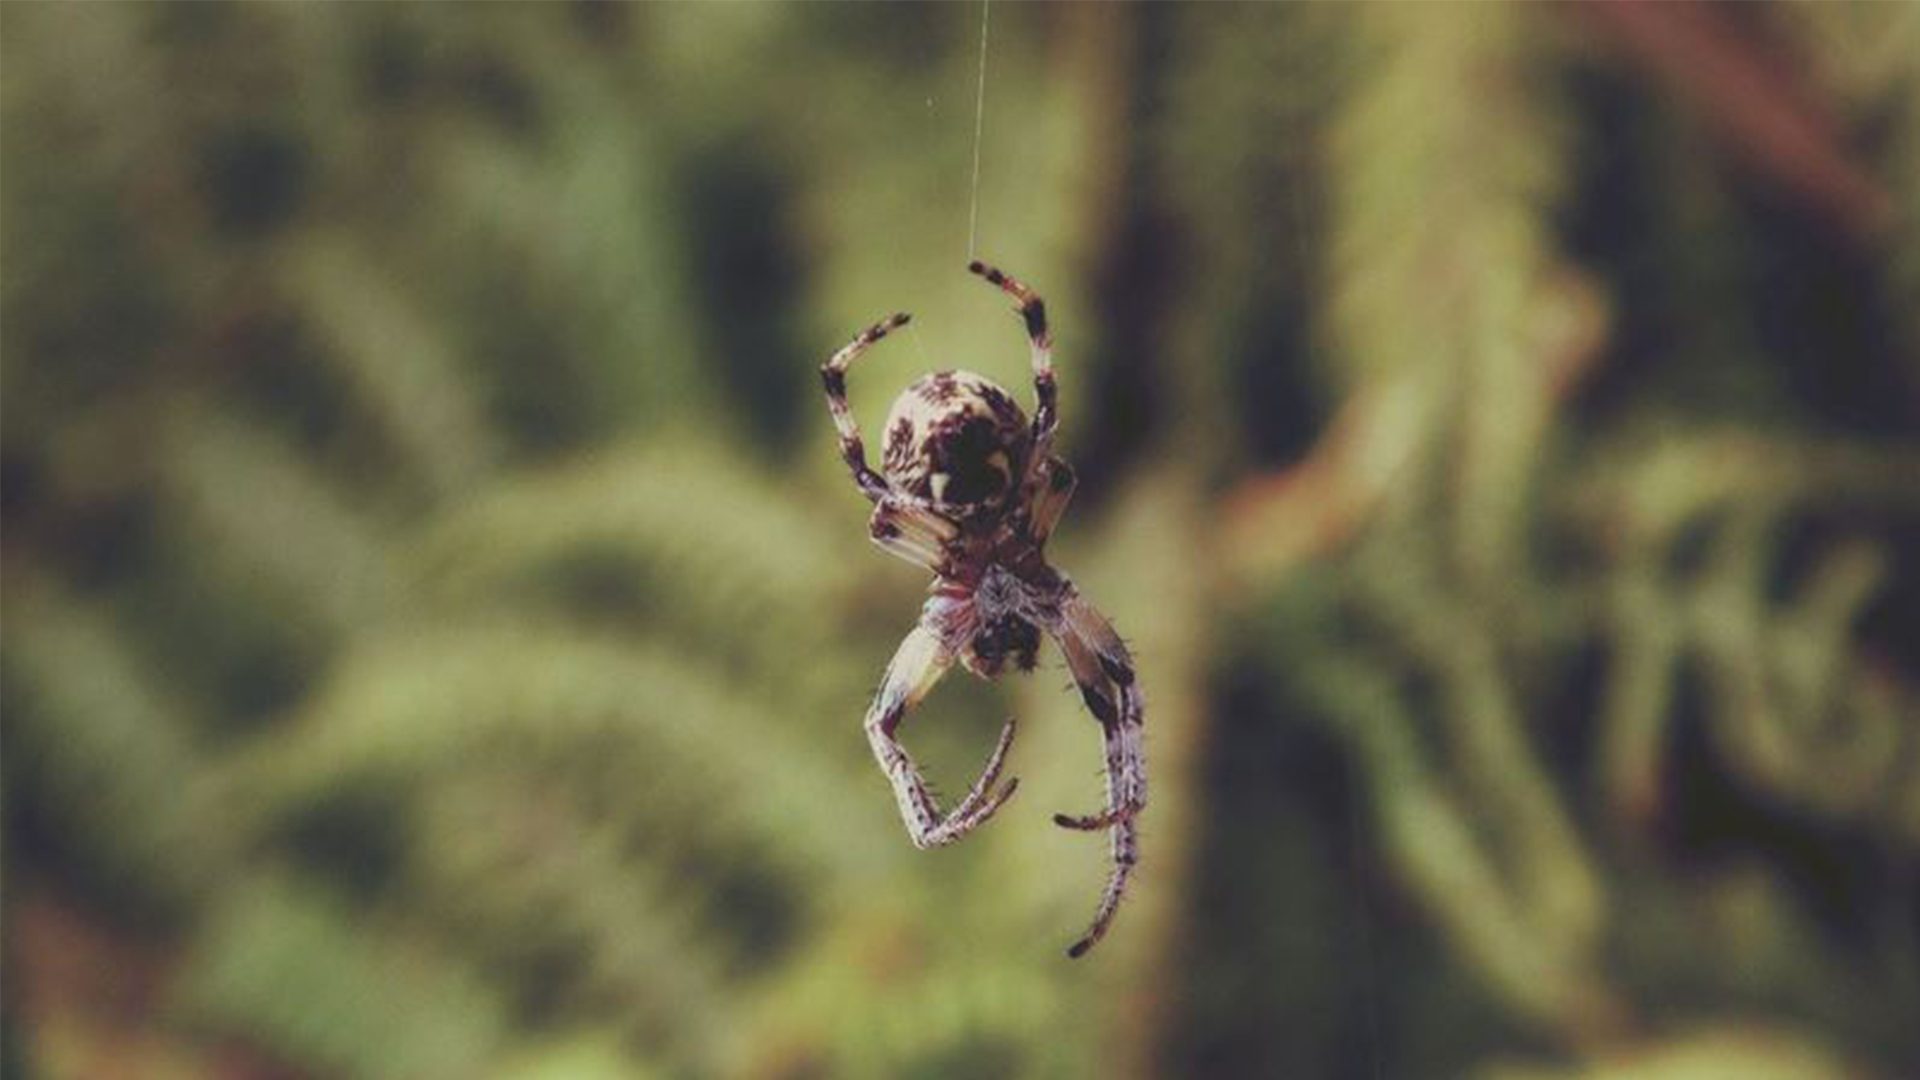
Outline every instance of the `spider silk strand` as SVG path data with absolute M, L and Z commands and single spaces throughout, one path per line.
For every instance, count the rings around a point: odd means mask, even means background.
M 977 231 L 979 204 L 979 188 L 986 79 L 986 69 L 990 0 L 982 0 L 980 41 L 977 84 L 976 115 L 972 161 L 969 224 L 968 258 L 971 262 L 976 256 Z

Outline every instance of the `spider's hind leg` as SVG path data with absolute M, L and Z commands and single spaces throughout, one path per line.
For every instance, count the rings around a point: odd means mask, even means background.
M 1112 870 L 1091 927 L 1069 950 L 1069 956 L 1081 956 L 1104 936 L 1123 898 L 1139 858 L 1137 816 L 1145 808 L 1147 789 L 1144 749 L 1144 705 L 1128 651 L 1106 618 L 1070 588 L 1061 605 L 1061 622 L 1055 634 L 1088 707 L 1103 728 L 1107 807 L 1102 813 L 1081 817 L 1055 815 L 1056 824 L 1078 830 L 1109 829 Z
M 1130 818 L 1116 824 L 1112 829 L 1111 852 L 1113 868 L 1094 917 L 1088 929 L 1068 950 L 1068 956 L 1073 959 L 1082 956 L 1103 938 L 1110 926 L 1127 889 L 1133 871 L 1138 862 L 1138 840 L 1137 823 Z
M 1105 618 L 1075 593 L 1063 604 L 1064 628 L 1057 638 L 1083 699 L 1103 730 L 1107 807 L 1100 813 L 1082 816 L 1055 815 L 1055 822 L 1063 827 L 1087 831 L 1106 828 L 1134 817 L 1146 805 L 1147 789 L 1144 749 L 1144 704 L 1126 648 Z
M 978 781 L 950 813 L 942 815 L 916 764 L 894 735 L 909 710 L 922 699 L 955 659 L 929 627 L 921 625 L 908 634 L 890 663 L 880 689 L 868 711 L 865 726 L 873 752 L 892 786 L 913 845 L 921 849 L 952 843 L 991 818 L 1017 789 L 1018 778 L 1011 778 L 994 791 L 1015 733 L 1014 721 L 1008 721 Z

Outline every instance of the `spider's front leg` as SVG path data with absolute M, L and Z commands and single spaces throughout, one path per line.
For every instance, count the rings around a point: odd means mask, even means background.
M 937 574 L 944 573 L 950 560 L 949 546 L 959 535 L 959 528 L 950 521 L 928 510 L 905 503 L 892 493 L 882 497 L 870 517 L 869 532 L 875 543 L 889 553 Z
M 820 370 L 830 412 L 838 435 L 842 456 L 849 468 L 856 484 L 870 500 L 878 502 L 891 490 L 884 478 L 870 468 L 865 457 L 863 441 L 846 396 L 846 375 L 851 363 L 889 333 L 908 322 L 911 316 L 904 312 L 895 314 L 863 331 L 850 342 L 835 353 Z
M 1065 461 L 1057 457 L 1047 457 L 1038 468 L 1029 514 L 1031 536 L 1036 545 L 1044 545 L 1065 511 L 1077 484 L 1077 477 L 1072 467 Z
M 970 263 L 968 268 L 1013 298 L 1026 329 L 1030 345 L 1031 361 L 1037 404 L 1031 423 L 1035 462 L 1044 460 L 1049 452 L 1058 421 L 1057 402 L 1057 387 L 1051 359 L 1052 343 L 1044 302 L 1031 288 L 997 268 L 976 260 Z
M 949 814 L 942 815 L 911 757 L 895 738 L 895 732 L 909 710 L 919 702 L 951 665 L 955 657 L 933 630 L 923 624 L 907 635 L 892 660 L 865 720 L 865 726 L 874 754 L 893 787 L 905 825 L 915 846 L 921 849 L 949 844 L 989 820 L 1017 789 L 1018 778 L 1009 778 L 1005 785 L 994 791 L 1015 733 L 1015 723 L 1009 718 L 978 782 Z
M 1126 647 L 1105 617 L 1068 585 L 1056 636 L 1088 708 L 1103 727 L 1107 808 L 1099 814 L 1078 817 L 1056 814 L 1055 823 L 1076 830 L 1110 829 L 1113 870 L 1090 929 L 1068 950 L 1071 957 L 1081 956 L 1104 936 L 1124 895 L 1138 857 L 1137 815 L 1144 809 L 1148 792 L 1143 742 L 1145 706 Z

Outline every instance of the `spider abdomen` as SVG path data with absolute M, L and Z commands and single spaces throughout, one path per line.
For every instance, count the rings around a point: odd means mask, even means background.
M 1035 669 L 1040 641 L 1039 630 L 1033 623 L 1017 615 L 1007 615 L 984 626 L 963 651 L 961 659 L 964 665 L 977 676 L 988 679 L 995 679 L 1006 670 L 1009 663 L 1018 671 L 1029 672 Z
M 942 371 L 923 377 L 897 396 L 887 418 L 882 470 L 892 484 L 945 510 L 964 514 L 1001 505 L 1024 471 L 1032 437 L 1022 411 L 1007 392 L 981 375 L 964 371 Z

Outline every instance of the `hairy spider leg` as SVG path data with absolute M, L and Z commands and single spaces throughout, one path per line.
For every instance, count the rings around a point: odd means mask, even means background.
M 1113 868 L 1092 921 L 1080 939 L 1068 948 L 1067 955 L 1076 959 L 1084 955 L 1106 936 L 1125 894 L 1134 869 L 1138 862 L 1138 825 L 1130 818 L 1116 823 L 1112 828 L 1110 845 Z
M 1052 341 L 1043 300 L 1028 286 L 995 267 L 976 260 L 969 263 L 968 269 L 1014 298 L 1029 339 L 1037 405 L 1031 422 L 1033 467 L 1047 459 L 1058 423 L 1057 388 L 1051 359 Z
M 899 503 L 890 491 L 874 509 L 869 522 L 870 536 L 879 547 L 900 558 L 938 574 L 948 569 L 949 557 L 948 545 L 958 537 L 959 529 L 950 521 L 931 512 Z
M 1144 724 L 1144 705 L 1127 648 L 1106 618 L 1075 591 L 1069 591 L 1061 606 L 1063 629 L 1059 642 L 1090 711 L 1102 723 L 1107 745 L 1108 809 L 1098 814 L 1086 816 L 1055 815 L 1055 822 L 1070 829 L 1097 830 L 1134 816 L 1146 805 L 1147 786 L 1142 739 Z
M 890 484 L 867 464 L 861 434 L 846 397 L 846 373 L 854 360 L 893 330 L 907 323 L 911 317 L 908 313 L 900 312 L 872 325 L 835 353 L 820 369 L 829 409 L 838 434 L 841 452 L 857 486 L 870 500 L 878 502 L 892 493 Z
M 1074 492 L 1077 482 L 1077 474 L 1067 462 L 1057 457 L 1049 457 L 1036 477 L 1035 490 L 1030 502 L 1029 518 L 1031 538 L 1036 545 L 1043 545 L 1059 522 Z
M 1061 605 L 1062 618 L 1056 637 L 1087 706 L 1103 728 L 1107 809 L 1099 814 L 1081 817 L 1056 815 L 1054 821 L 1061 826 L 1079 830 L 1109 829 L 1113 870 L 1090 929 L 1068 950 L 1071 957 L 1081 956 L 1104 936 L 1121 902 L 1138 859 L 1137 816 L 1146 804 L 1147 786 L 1143 741 L 1145 707 L 1126 648 L 1105 617 L 1075 592 L 1070 590 Z
M 950 813 L 942 816 L 916 764 L 894 736 L 897 727 L 953 663 L 954 657 L 934 630 L 922 624 L 907 635 L 891 661 L 864 723 L 876 759 L 893 787 L 902 816 L 914 846 L 923 849 L 952 843 L 991 818 L 1017 789 L 1018 777 L 1011 778 L 994 792 L 1015 732 L 1015 722 L 1009 718 L 978 781 Z

